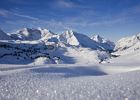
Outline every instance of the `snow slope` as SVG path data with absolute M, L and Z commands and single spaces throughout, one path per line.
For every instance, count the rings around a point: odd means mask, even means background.
M 108 62 L 117 64 L 121 63 L 122 64 L 127 64 L 125 63 L 130 64 L 139 64 L 140 60 L 139 58 L 140 56 L 140 34 L 138 34 L 128 37 L 126 37 L 121 39 L 116 43 L 115 50 L 113 51 L 116 51 L 111 54 L 116 56 L 115 58 L 111 57 L 113 58 L 111 60 L 110 58 Z
M 129 53 L 129 50 L 127 51 L 128 50 L 121 52 L 117 52 L 113 53 L 116 55 L 120 55 L 120 56 L 115 58 L 109 59 L 109 61 L 107 62 L 114 63 L 121 63 L 134 64 L 138 64 L 139 66 L 140 62 L 140 50 L 134 51 L 130 51 Z
M 16 67 L 12 66 L 10 67 L 5 65 L 5 66 L 1 65 L 0 72 L 0 99 L 3 100 L 32 100 L 30 99 L 39 100 L 92 100 L 139 100 L 140 96 L 140 77 L 136 77 L 140 75 L 140 66 L 132 67 L 131 65 L 130 67 L 126 66 L 120 67 L 116 65 L 116 67 L 105 65 L 72 65 L 54 65 L 30 66 L 19 66 L 15 65 Z M 127 72 L 125 73 L 120 73 L 122 72 Z
M 89 49 L 91 48 L 86 48 L 80 47 L 78 48 L 74 46 L 75 47 L 67 47 L 61 48 L 61 47 L 53 53 L 53 54 L 58 56 L 62 59 L 63 63 L 68 64 L 91 64 L 98 63 L 102 60 L 106 60 L 110 58 L 110 55 L 104 51 L 95 50 Z
M 130 48 L 133 48 L 133 50 L 135 46 L 136 49 L 139 48 L 140 38 L 140 33 L 129 37 L 126 37 L 121 39 L 116 43 L 115 50 L 117 51 L 121 51 L 126 50 Z
M 52 53 L 55 48 L 55 46 L 53 45 L 43 43 L 45 42 L 35 41 L 18 41 L 10 40 L 12 41 L 4 40 L 0 40 L 0 64 L 32 64 L 30 63 L 39 64 L 46 64 L 50 63 L 52 64 L 56 63 L 57 59 L 56 60 L 57 56 L 54 57 Z

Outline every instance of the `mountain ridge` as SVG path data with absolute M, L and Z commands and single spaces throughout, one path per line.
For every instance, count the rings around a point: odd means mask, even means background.
M 1 51 L 0 58 L 0 63 L 19 63 L 19 64 L 24 62 L 26 64 L 58 64 L 62 63 L 73 64 L 77 63 L 78 64 L 82 63 L 86 64 L 85 63 L 89 64 L 94 63 L 108 62 L 108 60 L 113 58 L 115 57 L 119 58 L 120 55 L 128 55 L 131 53 L 135 54 L 134 53 L 139 50 L 140 46 L 140 34 L 135 35 L 133 36 L 120 39 L 116 45 L 112 42 L 109 40 L 107 40 L 98 35 L 95 35 L 91 37 L 89 37 L 83 34 L 75 32 L 71 30 L 68 30 L 61 34 L 57 34 L 52 32 L 47 29 L 40 29 L 42 28 L 34 29 L 25 28 L 10 34 L 5 33 L 2 31 L 0 31 L 3 36 L 7 38 L 3 39 L 0 40 L 0 53 Z M 120 49 L 115 49 L 118 48 Z

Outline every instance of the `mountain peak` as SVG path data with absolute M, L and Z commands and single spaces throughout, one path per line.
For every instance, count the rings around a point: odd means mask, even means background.
M 79 41 L 78 41 L 76 36 L 75 35 L 74 36 L 75 32 L 71 30 L 69 30 L 65 31 L 61 36 L 60 34 L 60 40 L 61 40 L 71 45 L 77 45 L 75 46 L 79 45 Z
M 71 35 L 75 35 L 73 34 L 77 33 L 72 30 L 66 30 L 64 33 Z
M 21 29 L 20 29 L 16 32 L 26 32 L 34 29 L 28 28 L 23 28 Z
M 67 31 L 63 33 L 60 37 L 60 40 L 63 41 L 68 44 L 76 46 L 80 46 L 93 49 L 101 49 L 99 50 L 103 49 L 97 45 L 99 44 L 87 36 L 83 34 L 78 33 L 71 30 L 67 30 Z
M 13 39 L 24 40 L 30 40 L 28 41 L 33 40 L 37 40 L 41 38 L 41 33 L 38 29 L 28 28 L 25 28 L 21 29 L 11 34 L 11 36 Z
M 104 39 L 104 38 L 99 35 L 95 35 L 91 37 L 91 39 L 98 43 L 98 44 L 106 50 L 113 51 L 113 50 L 115 46 L 114 42 L 112 42 L 109 40 Z
M 99 35 L 95 35 L 92 37 L 90 38 L 97 42 L 102 43 L 103 42 L 103 38 Z
M 140 33 L 139 33 L 136 35 L 138 40 L 140 40 Z
M 45 28 L 38 27 L 37 30 L 49 32 L 49 30 Z
M 29 40 L 30 41 L 35 40 L 39 40 L 43 38 L 44 39 L 49 38 L 47 37 L 51 36 L 55 34 L 47 29 L 37 28 L 38 29 L 30 28 L 24 28 L 22 29 L 21 29 L 12 34 L 11 33 L 11 37 L 14 39 L 23 40 Z

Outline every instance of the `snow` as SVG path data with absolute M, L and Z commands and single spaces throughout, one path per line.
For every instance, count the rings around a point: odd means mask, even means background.
M 33 63 L 35 65 L 39 65 L 48 64 L 52 64 L 52 63 L 48 58 L 44 57 L 40 57 L 36 59 L 35 60 Z
M 16 66 L 16 67 L 12 69 L 6 68 L 1 65 L 0 80 L 0 99 L 9 100 L 9 99 L 16 100 L 28 100 L 32 99 L 37 100 L 41 99 L 42 100 L 75 100 L 90 100 L 92 99 L 97 100 L 101 100 L 105 99 L 110 100 L 123 100 L 127 99 L 134 100 L 138 100 L 140 96 L 140 77 L 136 77 L 140 75 L 140 67 L 138 66 L 135 68 L 124 66 L 123 67 L 124 70 L 117 70 L 118 66 L 114 67 L 110 67 L 102 65 L 103 66 L 97 65 L 54 65 L 30 66 Z M 114 68 L 114 72 L 113 71 Z
M 114 63 L 124 63 L 131 64 L 131 63 L 135 64 L 139 64 L 140 60 L 139 57 L 140 59 L 140 50 L 138 50 L 134 52 L 130 52 L 130 53 L 126 51 L 125 53 L 124 51 L 119 53 L 118 51 L 116 54 L 121 54 L 121 56 L 111 59 L 109 59 L 109 62 Z
M 55 34 L 46 29 L 40 29 L 42 28 L 34 29 L 28 28 L 24 28 L 22 29 L 21 29 L 17 31 L 10 34 L 11 38 L 13 38 L 15 40 L 24 40 L 25 42 L 25 40 L 29 41 L 38 40 L 43 38 L 44 39 L 49 37 L 50 36 L 54 35 Z
M 119 40 L 116 44 L 115 49 L 116 50 L 122 51 L 134 46 L 136 46 L 134 45 L 140 42 L 140 32 L 139 34 L 128 37 L 123 38 Z
M 70 64 L 81 64 L 79 63 L 85 64 L 98 63 L 102 61 L 110 58 L 110 54 L 107 53 L 109 52 L 103 51 L 102 51 L 101 47 L 99 47 L 97 43 L 86 36 L 72 31 L 68 31 L 64 34 L 60 35 L 53 34 L 55 35 L 45 38 L 47 37 L 44 37 L 38 40 L 9 40 L 0 40 L 1 46 L 0 51 L 2 52 L 0 55 L 0 63 L 5 64 L 33 64 L 37 65 L 44 64 L 51 64 L 49 63 L 56 64 L 63 64 L 61 63 Z M 75 40 L 78 42 L 78 45 L 71 44 L 73 40 L 73 44 L 75 41 Z M 62 40 L 62 39 L 66 39 L 67 41 L 67 42 Z M 62 37 L 60 36 L 64 35 L 64 37 Z M 47 30 L 46 30 L 47 32 L 49 31 Z M 50 54 L 48 55 L 45 54 Z
M 98 35 L 94 35 L 94 36 L 90 38 L 94 40 L 97 42 L 102 43 L 103 42 L 103 38 L 102 37 Z
M 62 41 L 68 43 L 68 44 L 78 46 L 80 44 L 76 37 L 75 36 L 72 30 L 70 31 L 66 31 L 64 34 L 60 35 L 60 41 Z
M 112 54 L 114 55 L 118 55 L 120 56 L 109 60 L 109 62 L 114 63 L 124 63 L 131 64 L 131 63 L 135 64 L 139 64 L 140 60 L 139 58 L 140 56 L 140 35 L 138 34 L 136 35 L 135 35 L 128 37 L 120 39 L 116 44 L 115 49 L 117 51 Z
M 109 40 L 107 40 L 102 37 L 98 35 L 95 35 L 90 38 L 98 43 L 99 46 L 100 44 L 100 48 L 101 47 L 105 50 L 111 52 L 112 52 L 115 46 L 114 42 L 113 42 Z
M 131 46 L 124 50 L 119 50 L 115 52 L 115 54 L 124 55 L 126 55 L 132 53 L 136 53 L 134 52 L 140 51 L 140 42 L 135 43 L 133 46 Z
M 87 36 L 83 34 L 78 33 L 71 30 L 70 31 L 66 31 L 64 34 L 60 35 L 60 41 L 65 42 L 63 43 L 69 44 L 73 46 L 81 46 L 87 48 L 95 49 L 95 50 L 99 49 L 103 49 L 102 48 L 98 46 L 98 44 Z
M 52 37 L 56 35 L 56 34 L 52 32 L 47 29 L 41 29 L 40 27 L 39 31 L 40 30 L 42 35 L 41 36 L 42 41 L 43 40 L 47 40 L 47 39 Z
M 24 28 L 20 30 L 18 30 L 18 31 L 11 34 L 11 36 L 13 39 L 26 40 L 37 40 L 41 38 L 41 32 L 40 31 L 36 29 Z

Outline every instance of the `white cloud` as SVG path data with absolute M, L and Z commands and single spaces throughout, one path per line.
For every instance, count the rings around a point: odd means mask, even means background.
M 36 27 L 34 28 L 42 26 L 40 27 L 46 27 L 50 29 L 58 30 L 61 29 L 61 30 L 63 29 L 67 29 L 63 23 L 64 22 L 53 20 L 55 19 L 46 20 L 40 19 L 32 16 L 21 14 L 6 10 L 2 9 L 0 9 L 0 16 L 7 17 L 9 17 L 9 20 L 6 20 L 5 23 L 1 24 L 3 23 L 0 23 L 0 27 L 6 27 L 4 26 L 11 28 L 13 30 L 12 28 L 16 28 L 17 26 L 17 28 L 22 27 L 20 28 L 24 27 L 28 27 L 32 28 L 30 27 Z M 11 16 L 16 16 L 12 18 L 11 17 Z M 18 19 L 14 18 L 17 17 L 18 17 Z
M 138 14 L 139 10 L 139 6 L 136 7 L 132 8 L 128 11 L 123 11 L 114 15 L 107 15 L 107 14 L 104 16 L 95 11 L 90 10 L 86 11 L 82 11 L 79 15 L 72 17 L 65 16 L 64 18 L 60 19 L 59 20 L 59 21 L 52 18 L 49 19 L 51 20 L 45 20 L 41 19 L 31 16 L 18 13 L 13 12 L 15 11 L 10 11 L 2 9 L 0 9 L 0 16 L 9 17 L 7 16 L 12 15 L 21 18 L 21 20 L 17 20 L 16 22 L 17 25 L 21 24 L 28 25 L 34 27 L 46 27 L 55 30 L 60 30 L 73 29 L 77 29 L 79 26 L 82 29 L 90 27 L 95 27 L 95 26 L 99 27 L 112 25 L 116 25 L 123 22 L 125 23 L 126 19 L 131 19 L 132 16 L 129 16 L 131 11 L 132 14 L 135 10 Z M 65 7 L 78 7 L 78 5 L 76 5 L 72 2 L 70 1 L 58 0 L 57 3 L 58 4 Z M 15 23 L 12 19 L 11 22 Z M 9 23 L 9 25 L 11 24 L 13 23 Z M 24 21 L 21 21 L 22 20 Z
M 16 13 L 11 13 L 16 16 L 25 18 L 38 21 L 40 20 L 38 18 L 26 15 L 24 15 Z
M 70 0 L 55 0 L 55 3 L 54 1 L 52 5 L 54 5 L 61 8 L 90 8 L 84 5 L 82 5 L 78 3 L 74 2 Z
M 0 9 L 0 16 L 5 17 L 9 17 L 7 16 L 11 13 L 9 11 L 4 9 Z
M 75 4 L 69 1 L 62 0 L 58 0 L 57 3 L 59 6 L 70 7 L 74 7 L 75 5 Z
M 14 26 L 17 25 L 25 27 L 25 25 L 27 25 L 26 27 L 37 27 L 41 26 L 49 28 L 49 29 L 58 30 L 74 29 L 74 30 L 79 27 L 83 28 L 90 27 L 105 25 L 108 25 L 117 23 L 121 21 L 121 19 L 112 19 L 104 21 L 105 20 L 101 21 L 97 21 L 95 22 L 90 19 L 83 17 L 82 16 L 82 15 L 75 17 L 66 18 L 66 19 L 59 21 L 54 20 L 56 19 L 44 20 L 40 19 L 32 16 L 20 14 L 12 12 L 5 10 L 3 11 L 5 15 L 9 15 L 8 14 L 21 18 L 18 20 L 16 20 L 16 25 L 14 20 L 8 21 L 7 20 L 7 24 Z

